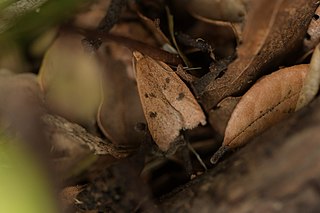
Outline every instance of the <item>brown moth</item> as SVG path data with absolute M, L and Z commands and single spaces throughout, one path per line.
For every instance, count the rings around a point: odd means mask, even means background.
M 286 68 L 285 68 L 264 77 L 255 84 L 244 94 L 232 113 L 230 120 L 229 120 L 225 131 L 225 135 L 222 147 L 218 151 L 211 159 L 211 163 L 216 163 L 226 150 L 242 146 L 255 136 L 270 127 L 274 124 L 287 117 L 296 110 L 296 107 L 304 81 L 309 69 L 309 65 L 304 64 Z
M 189 89 L 173 70 L 169 66 L 162 62 L 153 59 L 138 52 L 134 52 L 133 55 L 134 56 L 133 61 L 135 70 L 138 89 L 145 117 L 151 134 L 158 147 L 163 151 L 168 151 L 180 134 L 181 130 L 191 129 L 196 127 L 200 123 L 205 126 L 206 122 L 206 118 L 200 106 L 197 102 Z

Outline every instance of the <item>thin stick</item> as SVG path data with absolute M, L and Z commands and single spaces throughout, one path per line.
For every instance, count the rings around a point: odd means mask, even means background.
M 205 164 L 199 155 L 191 145 L 190 143 L 187 143 L 187 145 L 189 149 L 196 157 L 199 162 L 203 167 L 205 170 L 206 172 L 208 170 Z

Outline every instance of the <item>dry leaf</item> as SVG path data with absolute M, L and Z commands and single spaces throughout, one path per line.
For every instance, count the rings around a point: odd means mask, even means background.
M 210 110 L 209 113 L 209 121 L 213 129 L 214 129 L 222 136 L 224 135 L 227 124 L 234 109 L 238 103 L 241 97 L 228 97 L 219 102 L 216 108 Z
M 78 194 L 82 192 L 84 187 L 82 186 L 68 186 L 70 187 L 66 187 L 60 192 L 59 197 L 60 201 L 62 206 L 63 212 L 70 212 L 72 207 L 74 207 L 77 203 L 81 202 L 77 200 L 77 198 Z
M 161 62 L 155 60 L 138 52 L 134 52 L 134 60 L 138 89 L 145 117 L 147 121 L 150 132 L 154 140 L 162 151 L 167 151 L 180 134 L 180 130 L 191 129 L 195 127 L 200 123 L 203 125 L 206 123 L 205 116 L 201 108 L 188 88 L 172 69 L 167 65 Z
M 26 119 L 25 114 L 32 116 L 33 112 L 39 110 L 43 111 L 43 96 L 40 89 L 37 79 L 36 75 L 30 73 L 18 74 L 14 74 L 7 72 L 2 71 L 0 74 L 0 125 L 2 128 L 6 128 L 12 124 L 13 120 L 23 126 L 24 125 L 23 121 Z
M 99 0 L 91 2 L 90 1 L 90 5 L 86 5 L 86 7 L 82 7 L 88 9 L 84 11 L 82 11 L 74 17 L 73 24 L 78 27 L 85 29 L 94 29 L 98 27 L 98 25 L 103 18 L 105 16 L 111 2 L 111 0 Z
M 83 189 L 83 187 L 81 186 L 68 186 L 70 187 L 65 187 L 60 193 L 60 199 L 64 205 L 70 205 L 75 204 L 75 200 L 77 196 Z
M 98 123 L 100 128 L 106 137 L 116 146 L 128 146 L 135 147 L 139 146 L 144 137 L 143 132 L 138 132 L 135 128 L 138 123 L 145 123 L 144 116 L 141 105 L 136 84 L 134 79 L 130 78 L 126 70 L 126 64 L 122 61 L 116 60 L 109 54 L 105 54 L 102 59 L 105 63 L 105 67 L 103 80 L 104 94 L 104 99 L 102 104 L 99 108 L 98 117 Z
M 304 81 L 303 86 L 299 95 L 299 98 L 296 106 L 296 110 L 298 110 L 306 105 L 312 101 L 317 94 L 319 90 L 320 78 L 320 49 L 320 45 L 319 43 L 316 47 L 314 52 L 310 63 L 310 67 L 306 77 Z
M 146 27 L 151 31 L 158 43 L 162 46 L 166 44 L 170 44 L 170 42 L 169 40 L 161 30 L 159 24 L 160 26 L 160 20 L 155 20 L 153 21 L 138 11 L 137 14 L 138 16 Z
M 222 99 L 229 96 L 242 94 L 255 80 L 264 74 L 277 67 L 282 60 L 300 47 L 310 21 L 318 5 L 316 0 L 284 0 L 274 1 L 263 0 L 256 1 L 249 12 L 243 35 L 243 44 L 237 49 L 238 57 L 234 62 L 230 64 L 225 74 L 220 78 L 214 79 L 211 72 L 204 76 L 195 84 L 196 92 L 199 96 L 205 108 L 209 109 L 215 106 Z
M 294 112 L 304 80 L 309 68 L 309 65 L 297 65 L 292 67 L 282 69 L 264 77 L 251 87 L 243 96 L 235 108 L 227 125 L 225 133 L 225 136 L 222 147 L 218 153 L 221 155 L 220 151 L 231 148 L 235 148 L 243 145 L 254 136 L 262 132 L 277 122 L 287 117 L 290 113 Z M 216 154 L 211 160 L 215 163 L 218 158 Z
M 120 22 L 115 25 L 109 32 L 115 35 L 126 35 L 126 38 L 129 38 L 135 41 L 143 42 L 142 46 L 147 46 L 144 44 L 147 44 L 154 47 L 157 46 L 157 42 L 143 24 L 136 22 Z M 109 50 L 110 48 L 111 57 L 112 57 L 117 60 L 124 62 L 126 64 L 126 68 L 128 73 L 131 78 L 134 78 L 134 72 L 132 66 L 132 52 L 129 48 L 122 44 L 126 42 L 107 42 L 107 46 Z
M 231 22 L 240 22 L 243 20 L 247 10 L 246 8 L 248 3 L 248 0 L 222 0 L 224 1 L 218 0 L 192 0 L 188 2 L 188 9 L 191 14 L 197 17 L 198 16 L 214 20 L 226 21 Z
M 81 43 L 82 37 L 78 35 L 62 34 L 56 40 L 46 53 L 40 69 L 39 78 L 40 84 L 45 95 L 47 105 L 57 113 L 68 119 L 79 123 L 88 127 L 92 127 L 96 120 L 96 116 L 99 105 L 101 101 L 101 68 L 94 55 L 90 55 L 84 51 Z

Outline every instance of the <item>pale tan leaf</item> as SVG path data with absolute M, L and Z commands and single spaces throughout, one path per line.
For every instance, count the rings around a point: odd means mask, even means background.
M 68 119 L 82 124 L 87 127 L 91 126 L 95 123 L 97 111 L 101 100 L 101 67 L 96 59 L 94 55 L 90 55 L 84 51 L 81 43 L 82 37 L 78 35 L 66 34 L 61 34 L 48 50 L 46 53 L 40 69 L 39 78 L 40 84 L 45 95 L 46 104 L 57 113 Z
M 314 51 L 311 61 L 310 65 L 309 70 L 303 84 L 303 86 L 299 95 L 299 98 L 296 106 L 296 110 L 298 110 L 306 105 L 312 101 L 318 92 L 319 91 L 320 77 L 320 45 L 317 45 Z
M 203 126 L 206 123 L 205 116 L 201 108 L 188 88 L 173 70 L 167 65 L 161 62 L 155 60 L 138 52 L 134 52 L 134 60 L 138 89 L 145 117 L 147 121 L 150 132 L 153 138 L 161 150 L 167 151 L 180 134 L 181 130 L 191 129 L 196 127 L 200 122 Z
M 301 88 L 309 67 L 308 65 L 297 65 L 292 67 L 282 69 L 264 77 L 251 87 L 243 96 L 237 105 L 231 116 L 226 129 L 223 145 L 232 148 L 238 147 L 244 144 L 254 136 L 260 133 L 277 122 L 287 117 L 290 113 L 294 112 Z

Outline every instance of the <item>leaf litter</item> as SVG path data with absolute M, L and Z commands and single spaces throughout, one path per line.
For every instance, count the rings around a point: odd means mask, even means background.
M 187 6 L 178 1 L 171 2 L 159 1 L 129 1 L 99 0 L 79 12 L 71 22 L 61 24 L 57 37 L 47 50 L 38 73 L 37 92 L 44 101 L 46 111 L 54 115 L 44 115 L 50 143 L 54 149 L 51 154 L 57 155 L 50 160 L 59 161 L 55 175 L 66 177 L 71 188 L 86 179 L 86 184 L 79 190 L 73 187 L 75 194 L 68 197 L 68 207 L 83 211 L 107 211 L 108 207 L 115 211 L 158 210 L 154 208 L 154 199 L 172 190 L 173 186 L 181 185 L 212 167 L 210 163 L 217 163 L 226 151 L 243 146 L 267 129 L 310 103 L 317 95 L 319 87 L 319 39 L 317 1 L 311 0 L 248 1 L 244 0 L 210 1 L 190 1 Z M 4 80 L 1 86 L 5 92 L 11 86 Z M 137 191 L 140 186 L 145 193 L 145 197 Z M 141 177 L 148 183 L 143 186 Z M 10 77 L 10 82 L 20 81 Z M 86 45 L 92 45 L 89 53 Z M 179 54 L 171 47 L 173 43 Z M 9 112 L 1 110 L 2 116 Z M 313 52 L 311 61 L 307 57 Z M 93 157 L 92 151 L 100 155 Z M 66 178 L 59 178 L 64 184 Z M 183 63 L 189 66 L 183 69 Z M 6 97 L 4 91 L 1 96 Z

